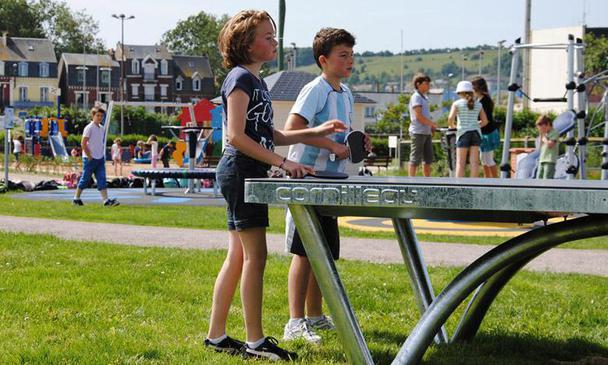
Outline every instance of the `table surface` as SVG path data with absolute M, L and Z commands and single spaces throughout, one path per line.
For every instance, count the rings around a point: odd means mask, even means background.
M 245 201 L 253 203 L 312 205 L 319 207 L 322 214 L 410 218 L 445 219 L 452 220 L 510 222 L 526 223 L 569 214 L 608 214 L 608 182 L 595 180 L 546 180 L 502 179 L 379 177 L 357 177 L 340 180 L 310 178 L 298 179 L 247 179 L 245 183 Z

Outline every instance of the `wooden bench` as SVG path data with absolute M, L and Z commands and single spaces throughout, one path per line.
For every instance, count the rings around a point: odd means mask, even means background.
M 364 166 L 367 167 L 376 167 L 380 172 L 380 168 L 384 167 L 387 171 L 392 159 L 392 157 L 388 156 L 378 156 L 376 157 L 369 157 L 364 160 Z

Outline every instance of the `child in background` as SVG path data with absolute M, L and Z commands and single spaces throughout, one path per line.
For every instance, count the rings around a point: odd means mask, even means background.
M 151 160 L 151 166 L 153 169 L 157 167 L 157 162 L 159 158 L 158 151 L 158 144 L 156 135 L 152 134 L 153 135 L 150 135 L 148 140 L 145 144 L 150 145 L 151 152 L 150 156 Z
M 113 145 L 111 147 L 111 155 L 114 166 L 114 170 L 115 176 L 122 176 L 122 160 L 121 139 L 117 137 L 114 141 Z
M 225 66 L 230 70 L 221 88 L 221 94 L 224 107 L 225 149 L 216 170 L 217 182 L 227 203 L 228 243 L 227 256 L 215 282 L 209 330 L 204 345 L 217 351 L 273 360 L 293 360 L 297 355 L 278 347 L 276 338 L 264 336 L 262 323 L 263 279 L 267 256 L 266 231 L 268 224 L 268 205 L 244 203 L 244 182 L 246 178 L 268 177 L 268 172 L 272 164 L 284 170 L 293 177 L 298 178 L 313 172 L 311 168 L 301 165 L 275 153 L 274 146 L 304 142 L 308 139 L 345 131 L 345 126 L 341 121 L 331 120 L 318 127 L 295 131 L 282 131 L 274 129 L 271 99 L 266 83 L 260 76 L 260 71 L 264 63 L 275 60 L 277 53 L 276 28 L 270 15 L 264 11 L 247 10 L 239 12 L 226 22 L 219 35 L 219 48 Z M 245 344 L 226 335 L 226 323 L 234 293 L 239 282 L 239 277 L 246 337 Z
M 485 178 L 498 178 L 498 167 L 495 161 L 494 156 L 495 151 L 500 147 L 500 139 L 498 125 L 494 119 L 493 113 L 494 107 L 494 103 L 489 94 L 487 83 L 483 77 L 478 76 L 471 81 L 475 94 L 482 106 L 488 120 L 488 124 L 481 128 L 482 136 L 482 141 L 480 147 L 480 156 Z
M 22 171 L 20 166 L 21 162 L 20 161 L 20 157 L 23 152 L 24 148 L 24 140 L 23 136 L 19 135 L 13 139 L 13 153 L 15 157 L 15 163 L 14 168 L 18 171 Z
M 172 154 L 175 150 L 175 143 L 174 141 L 170 141 L 162 148 L 159 154 L 160 154 L 160 160 L 162 161 L 164 169 L 165 168 L 169 168 L 170 166 L 169 162 L 171 158 Z
M 144 141 L 140 140 L 139 141 L 138 140 L 134 149 L 134 154 L 135 158 L 139 159 L 143 158 L 144 148 Z
M 540 148 L 539 166 L 536 177 L 538 179 L 553 179 L 555 174 L 555 168 L 558 155 L 558 149 L 559 133 L 552 126 L 553 121 L 548 115 L 541 115 L 536 122 L 536 126 L 539 132 Z
M 481 127 L 485 126 L 488 121 L 485 113 L 480 102 L 475 101 L 473 85 L 468 81 L 460 81 L 457 86 L 456 92 L 461 98 L 452 104 L 448 119 L 448 123 L 451 128 L 457 127 L 457 158 L 456 177 L 464 177 L 467 158 L 467 154 L 469 155 L 470 167 L 470 177 L 477 177 L 479 170 L 479 147 L 481 143 Z M 457 117 L 457 126 L 455 122 Z
M 421 162 L 424 162 L 423 167 L 423 176 L 428 177 L 430 176 L 434 154 L 432 144 L 432 136 L 438 125 L 431 120 L 430 108 L 430 104 L 426 95 L 430 89 L 431 78 L 423 73 L 419 73 L 413 76 L 413 85 L 415 90 L 409 102 L 409 109 L 411 121 L 408 131 L 412 139 L 408 174 L 410 176 L 416 176 L 417 169 Z

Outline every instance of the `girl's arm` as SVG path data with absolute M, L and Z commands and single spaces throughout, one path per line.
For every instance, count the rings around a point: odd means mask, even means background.
M 332 153 L 336 155 L 338 159 L 343 159 L 348 158 L 349 151 L 346 145 L 338 143 L 326 137 L 311 137 L 304 142 L 309 145 L 328 150 Z M 306 129 L 308 124 L 307 120 L 300 115 L 295 113 L 289 115 L 283 133 L 289 131 Z M 277 136 L 276 132 L 274 136 Z M 274 142 L 279 145 L 276 141 Z
M 344 123 L 336 119 L 325 122 L 317 127 L 294 130 L 274 130 L 274 140 L 276 145 L 289 145 L 297 143 L 309 143 L 310 139 L 315 139 L 315 137 L 322 137 L 337 132 L 342 132 L 348 130 Z
M 482 107 L 482 110 L 481 108 L 479 116 L 480 118 L 480 127 L 484 127 L 485 126 L 489 123 L 488 122 L 487 116 L 485 112 Z
M 456 109 L 456 105 L 454 104 L 452 104 L 448 118 L 448 126 L 451 128 L 456 128 L 456 124 L 455 123 L 457 111 Z
M 282 168 L 287 171 L 290 176 L 298 178 L 314 171 L 310 168 L 305 166 L 291 161 L 263 147 L 245 134 L 245 129 L 247 106 L 249 102 L 249 96 L 243 91 L 239 89 L 235 89 L 227 98 L 227 139 L 228 143 L 236 148 L 244 154 L 252 158 L 265 163 Z

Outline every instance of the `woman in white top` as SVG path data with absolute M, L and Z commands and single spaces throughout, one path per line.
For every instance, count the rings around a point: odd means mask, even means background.
M 479 147 L 481 143 L 481 128 L 487 124 L 487 117 L 480 103 L 475 100 L 473 87 L 470 81 L 460 81 L 457 86 L 456 92 L 460 98 L 452 104 L 448 119 L 448 123 L 451 128 L 457 127 L 457 158 L 456 177 L 464 177 L 467 157 L 467 153 L 469 154 L 470 168 L 470 177 L 477 177 L 479 170 Z M 457 117 L 457 126 L 455 122 Z
M 114 143 L 111 148 L 111 155 L 114 167 L 115 176 L 122 176 L 122 160 L 121 156 L 122 152 L 121 147 L 121 142 L 122 142 L 120 138 L 115 138 Z
M 149 138 L 147 142 L 147 144 L 151 146 L 151 165 L 152 169 L 157 167 L 157 162 L 159 158 L 158 149 L 158 144 L 156 135 L 152 134 Z
M 20 162 L 20 156 L 23 151 L 24 143 L 24 141 L 23 136 L 19 136 L 13 139 L 13 153 L 15 157 L 15 164 L 14 168 L 18 171 L 21 171 Z

